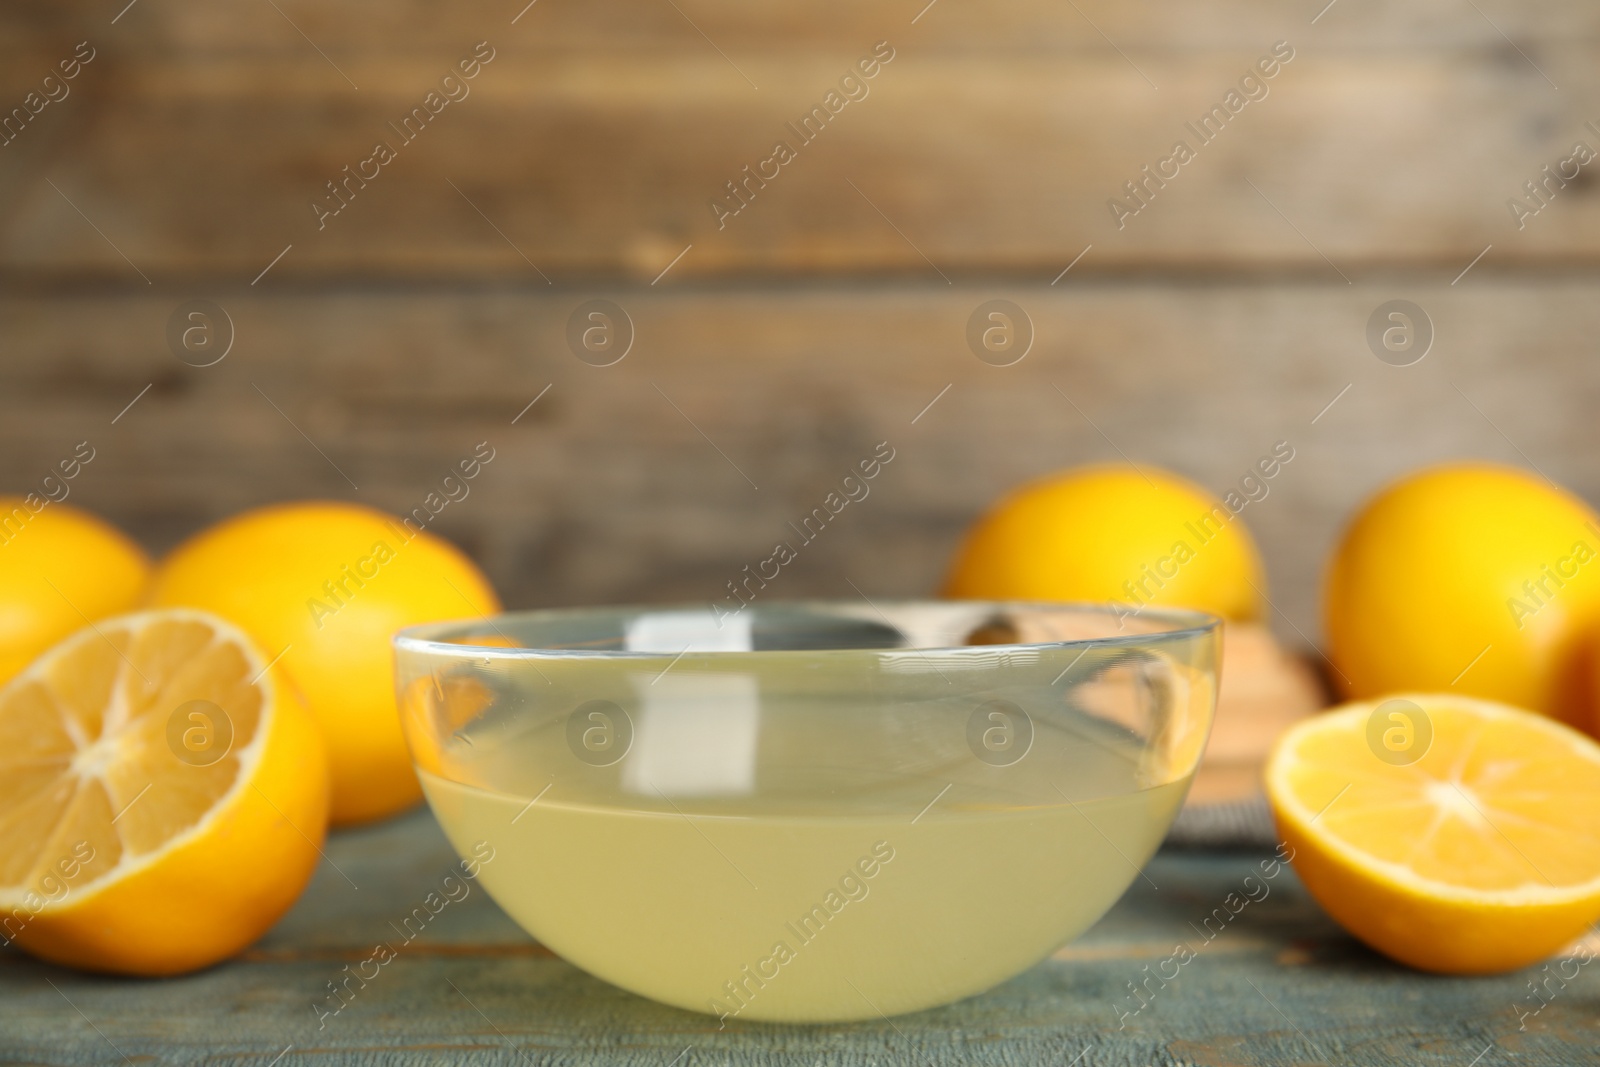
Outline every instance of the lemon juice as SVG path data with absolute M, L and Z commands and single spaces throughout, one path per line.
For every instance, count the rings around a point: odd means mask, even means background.
M 419 771 L 436 818 L 463 856 L 486 841 L 496 858 L 479 873 L 485 889 L 519 924 L 568 961 L 626 990 L 723 1019 L 805 1021 L 873 1018 L 924 1008 L 977 993 L 1025 969 L 1092 924 L 1114 903 L 1159 844 L 1188 787 L 1188 775 L 1150 785 L 1146 749 L 1093 716 L 1069 711 L 1031 724 L 1028 751 L 1013 763 L 973 759 L 958 728 L 905 730 L 897 772 L 863 774 L 881 740 L 849 733 L 888 716 L 847 697 L 761 699 L 736 675 L 668 676 L 636 680 L 652 700 L 632 717 L 606 702 L 505 733 L 489 723 L 456 734 L 441 762 L 451 776 Z M 573 759 L 574 719 L 596 742 L 628 741 L 626 755 L 604 766 L 605 755 Z M 806 752 L 799 732 L 786 737 L 783 723 L 808 722 L 807 736 L 827 738 L 831 722 L 838 743 Z M 754 709 L 762 728 L 741 730 L 740 712 Z
M 753 1020 L 805 1022 L 880 1018 L 951 1002 L 1012 978 L 1094 923 L 1135 879 L 1176 815 L 1198 763 L 1214 709 L 1215 620 L 1188 613 L 985 602 L 817 603 L 760 604 L 740 610 L 598 608 L 532 612 L 408 630 L 396 639 L 402 723 L 431 809 L 461 855 L 494 855 L 479 873 L 482 885 L 521 927 L 576 966 L 627 990 L 731 1023 Z

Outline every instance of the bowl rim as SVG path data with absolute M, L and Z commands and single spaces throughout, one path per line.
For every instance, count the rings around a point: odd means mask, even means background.
M 983 657 L 1009 651 L 1141 647 L 1179 643 L 1219 632 L 1225 619 L 1196 609 L 1164 607 L 1156 608 L 1116 602 L 913 598 L 891 598 L 879 601 L 863 599 L 866 605 L 881 615 L 880 604 L 903 608 L 930 606 L 1044 610 L 1100 615 L 1125 614 L 1168 624 L 1166 628 L 1126 634 L 1043 642 L 913 646 L 886 648 L 714 650 L 659 651 L 557 647 L 529 648 L 442 640 L 438 635 L 485 624 L 497 629 L 499 620 L 547 619 L 604 614 L 622 616 L 685 611 L 708 613 L 705 603 L 628 604 L 529 609 L 406 626 L 395 633 L 390 641 L 397 654 L 426 654 L 463 658 L 517 661 L 562 659 L 647 660 L 689 656 L 697 660 L 724 661 L 756 655 L 785 657 L 926 655 Z M 854 613 L 861 611 L 861 602 L 839 598 L 774 598 L 757 608 L 823 608 L 848 606 Z

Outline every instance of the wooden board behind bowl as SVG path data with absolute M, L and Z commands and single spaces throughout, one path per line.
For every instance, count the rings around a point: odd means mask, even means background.
M 1283 648 L 1268 629 L 1260 624 L 1231 622 L 1224 626 L 1217 710 L 1209 741 L 1188 799 L 1191 806 L 1245 801 L 1261 793 L 1262 769 L 1274 741 L 1289 725 L 1329 705 L 1331 694 L 1307 659 Z M 1107 636 L 1109 617 L 1085 617 L 1075 613 L 1014 612 L 1006 621 L 976 630 L 968 642 L 1075 640 Z
M 1231 622 L 1225 626 L 1217 712 L 1209 742 L 1187 802 L 1192 805 L 1241 801 L 1260 793 L 1263 766 L 1274 741 L 1289 725 L 1331 704 L 1330 695 L 1317 672 L 1304 657 L 1283 648 L 1264 625 Z

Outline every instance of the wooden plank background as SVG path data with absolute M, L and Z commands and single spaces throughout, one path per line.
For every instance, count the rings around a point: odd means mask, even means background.
M 799 4 L 757 14 L 728 3 L 617 0 L 591 5 L 545 0 L 510 23 L 518 4 L 401 7 L 250 4 L 212 12 L 167 0 L 142 0 L 112 25 L 96 4 L 9 16 L 0 99 L 18 101 L 81 38 L 98 50 L 67 99 L 50 106 L 6 149 L 0 267 L 19 276 L 137 278 L 66 200 L 76 203 L 148 276 L 256 275 L 285 245 L 295 245 L 273 276 L 535 277 L 530 261 L 553 280 L 655 276 L 687 243 L 696 245 L 674 277 L 783 277 L 797 272 L 934 274 L 912 244 L 948 274 L 1052 276 L 1088 242 L 1098 245 L 1084 272 L 1161 268 L 1302 269 L 1337 279 L 1313 244 L 1344 271 L 1434 263 L 1457 270 L 1491 242 L 1498 262 L 1594 261 L 1600 214 L 1590 170 L 1561 192 L 1551 214 L 1518 231 L 1504 202 L 1600 121 L 1593 50 L 1600 17 L 1574 2 L 1482 12 L 1440 0 L 1395 13 L 1377 0 L 1341 0 L 1313 23 L 1322 3 L 1217 2 L 1176 18 L 1164 9 L 1089 1 L 1075 9 L 1029 0 L 978 6 L 939 4 L 911 23 L 917 3 Z M 897 56 L 743 215 L 719 230 L 707 203 L 881 39 Z M 1140 217 L 1118 231 L 1105 206 L 1280 39 L 1296 56 Z M 319 231 L 308 205 L 346 165 L 354 165 L 479 40 L 498 57 L 341 216 Z
M 470 549 L 514 605 L 713 598 L 880 439 L 899 450 L 885 478 L 786 577 L 782 595 L 919 594 L 935 588 L 962 527 L 1013 483 L 1068 463 L 1130 455 L 1225 490 L 1280 439 L 1297 457 L 1245 518 L 1267 550 L 1278 631 L 1299 644 L 1315 640 L 1318 572 L 1343 516 L 1380 482 L 1421 462 L 1468 454 L 1527 464 L 1600 499 L 1594 421 L 1600 210 L 1591 164 L 1519 231 L 1505 202 L 1581 138 L 1600 149 L 1596 8 L 1570 0 L 1539 5 L 1222 0 L 1178 8 L 1120 3 L 813 3 L 754 8 L 725 0 L 315 5 L 298 0 L 222 7 L 143 0 L 0 11 L 0 109 L 14 106 L 84 39 L 96 57 L 0 154 L 0 486 L 23 489 L 79 439 L 101 450 L 73 492 L 157 550 L 232 509 L 317 494 L 409 509 L 479 440 L 500 457 L 438 527 Z M 896 55 L 817 140 L 720 231 L 706 203 L 882 39 Z M 481 40 L 496 54 L 457 101 L 320 232 L 308 203 Z M 1296 58 L 1121 231 L 1105 205 L 1281 39 Z M 187 367 L 167 350 L 165 322 L 179 302 L 200 296 L 223 303 L 236 327 L 236 347 L 214 368 Z M 1413 368 L 1382 365 L 1365 347 L 1367 315 L 1395 296 L 1421 302 L 1438 330 L 1433 352 Z M 965 346 L 966 316 L 996 295 L 1020 303 L 1038 331 L 1034 351 L 1013 368 L 983 365 Z M 595 295 L 624 305 L 638 330 L 634 349 L 615 367 L 586 366 L 566 348 L 566 317 Z
M 583 364 L 565 348 L 565 319 L 590 294 L 533 287 L 220 296 L 236 326 L 235 351 L 213 368 L 186 367 L 167 353 L 161 332 L 180 295 L 37 295 L 0 300 L 0 322 L 23 359 L 7 361 L 0 455 L 24 485 L 85 438 L 99 450 L 72 497 L 118 518 L 159 549 L 215 516 L 274 497 L 335 496 L 408 512 L 480 440 L 497 450 L 468 497 L 441 513 L 437 527 L 483 560 L 511 603 L 532 605 L 649 599 L 715 600 L 744 564 L 759 559 L 881 440 L 897 450 L 867 499 L 850 507 L 786 573 L 780 595 L 852 595 L 847 578 L 870 592 L 915 595 L 936 586 L 961 530 L 985 502 L 1014 483 L 1067 463 L 1130 456 L 1180 470 L 1221 492 L 1282 439 L 1296 456 L 1243 516 L 1264 545 L 1285 636 L 1314 641 L 1316 579 L 1345 512 L 1383 481 L 1423 462 L 1467 454 L 1536 464 L 1551 476 L 1600 499 L 1600 471 L 1592 461 L 1600 367 L 1589 355 L 1600 321 L 1592 276 L 1519 279 L 1483 274 L 1470 288 L 1445 282 L 1090 284 L 943 288 L 897 285 L 695 290 L 606 290 L 635 320 L 635 350 L 612 368 Z M 996 293 L 1018 301 L 1036 324 L 1036 349 L 1012 368 L 984 365 L 964 347 L 965 315 Z M 1412 368 L 1383 365 L 1364 346 L 1370 310 L 1400 293 L 1420 302 L 1437 324 L 1436 350 Z

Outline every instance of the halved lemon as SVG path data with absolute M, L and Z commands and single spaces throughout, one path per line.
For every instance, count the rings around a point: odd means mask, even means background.
M 101 620 L 49 650 L 0 691 L 0 935 L 41 958 L 91 970 L 149 975 L 183 973 L 224 959 L 257 939 L 296 900 L 316 866 L 328 819 L 329 787 L 325 747 L 314 721 L 242 632 L 219 618 L 188 609 L 167 609 Z
M 1282 735 L 1267 765 L 1267 788 L 1281 835 L 1293 851 L 1292 862 L 1309 891 L 1344 928 L 1377 950 L 1419 969 L 1444 973 L 1491 973 L 1517 968 L 1553 955 L 1600 918 L 1600 746 L 1586 736 L 1543 716 L 1508 706 L 1446 695 L 1402 695 L 1379 701 L 1347 705 L 1304 721 Z

